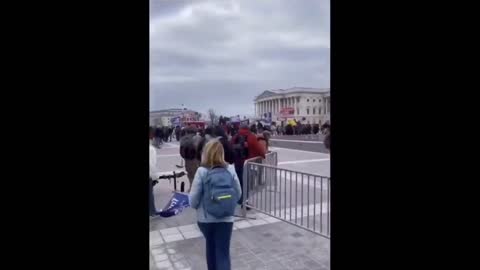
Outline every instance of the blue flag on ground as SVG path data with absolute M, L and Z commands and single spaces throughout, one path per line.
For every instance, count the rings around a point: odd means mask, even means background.
M 176 192 L 175 191 L 173 195 L 171 198 L 165 207 L 165 208 L 160 211 L 160 216 L 165 217 L 169 217 L 177 215 L 181 213 L 185 208 L 190 206 L 189 203 L 189 199 L 187 194 L 180 193 Z

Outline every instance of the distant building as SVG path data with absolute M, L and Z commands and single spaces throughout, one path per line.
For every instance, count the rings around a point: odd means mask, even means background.
M 172 118 L 178 117 L 180 122 L 193 121 L 198 121 L 201 115 L 201 114 L 195 111 L 177 108 L 170 109 L 160 110 L 150 112 L 150 126 L 172 126 Z
M 285 124 L 289 120 L 296 119 L 298 122 L 314 124 L 320 124 L 330 120 L 330 88 L 322 89 L 316 88 L 294 87 L 295 88 L 272 90 L 266 90 L 254 99 L 255 107 L 255 115 L 259 118 L 265 118 L 265 114 L 269 115 L 271 112 L 272 121 Z

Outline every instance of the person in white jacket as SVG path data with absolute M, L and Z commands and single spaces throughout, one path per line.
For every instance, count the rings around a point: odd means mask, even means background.
M 158 171 L 157 170 L 157 158 L 156 151 L 155 147 L 150 144 L 149 147 L 149 184 L 150 188 L 149 201 L 149 206 L 150 216 L 158 216 L 160 212 L 157 211 L 155 205 L 154 201 L 153 184 L 153 180 L 158 178 L 160 175 Z

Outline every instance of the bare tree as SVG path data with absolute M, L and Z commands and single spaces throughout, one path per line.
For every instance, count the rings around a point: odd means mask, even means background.
M 208 110 L 208 115 L 211 122 L 212 126 L 215 125 L 215 124 L 217 121 L 218 116 L 217 116 L 215 112 L 212 108 Z

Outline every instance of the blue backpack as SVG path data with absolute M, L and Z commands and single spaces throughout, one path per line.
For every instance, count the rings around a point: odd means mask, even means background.
M 207 213 L 217 218 L 222 218 L 235 215 L 234 214 L 237 202 L 239 200 L 238 195 L 233 186 L 234 178 L 230 172 L 226 168 L 220 167 L 214 167 L 208 171 L 206 178 L 203 184 L 204 189 L 203 198 L 203 206 L 205 214 L 205 218 L 207 217 Z

